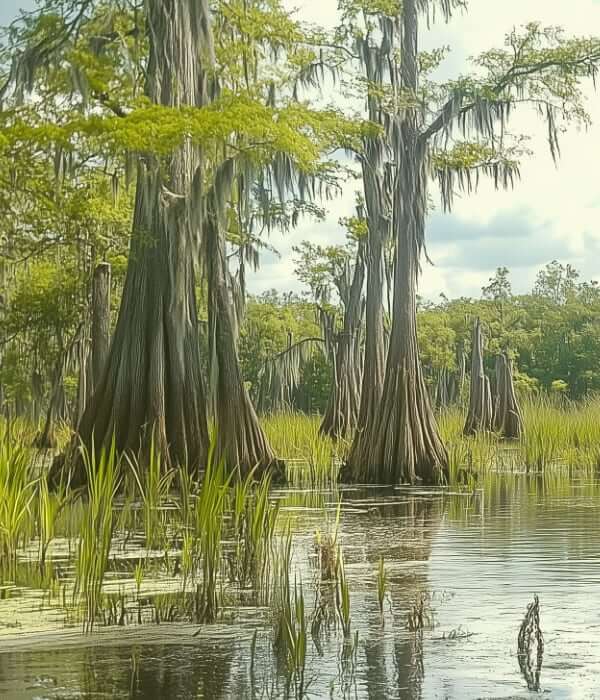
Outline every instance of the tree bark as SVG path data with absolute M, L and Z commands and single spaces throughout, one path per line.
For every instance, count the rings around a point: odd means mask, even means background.
M 110 303 L 111 267 L 109 263 L 103 262 L 98 264 L 94 271 L 92 285 L 91 334 L 92 390 L 100 384 L 104 368 L 108 358 L 110 347 Z
M 201 230 L 197 207 L 202 168 L 201 153 L 187 140 L 178 150 L 161 160 L 150 154 L 139 158 L 133 228 L 126 279 L 113 340 L 99 383 L 79 425 L 79 433 L 84 444 L 97 450 L 110 443 L 114 434 L 117 451 L 139 451 L 154 430 L 155 445 L 167 463 L 180 463 L 194 469 L 205 463 L 208 441 L 205 394 L 200 369 L 199 337 L 195 295 L 194 246 Z M 146 93 L 152 102 L 169 107 L 200 106 L 207 103 L 207 78 L 203 67 L 212 61 L 212 37 L 207 4 L 193 0 L 149 0 L 147 4 L 149 47 Z M 72 483 L 85 479 L 80 462 Z
M 73 423 L 76 428 L 79 424 L 85 409 L 90 391 L 89 378 L 90 349 L 87 337 L 81 337 L 77 345 L 76 353 L 78 369 L 78 379 L 77 392 L 73 416 Z
M 362 362 L 360 344 L 360 333 L 364 308 L 362 291 L 365 277 L 364 244 L 359 244 L 349 289 L 341 285 L 344 309 L 343 329 L 335 335 L 335 351 L 333 361 L 333 373 L 331 390 L 326 411 L 320 426 L 320 433 L 336 439 L 348 437 L 357 426 L 360 404 L 360 390 Z
M 34 446 L 41 449 L 50 449 L 56 446 L 54 431 L 55 421 L 60 410 L 61 403 L 64 398 L 62 395 L 62 388 L 64 365 L 64 357 L 62 351 L 53 370 L 51 385 L 51 392 L 43 427 L 34 440 Z
M 514 387 L 512 367 L 512 362 L 506 353 L 502 353 L 496 356 L 496 396 L 493 425 L 495 431 L 505 438 L 514 439 L 519 439 L 523 431 L 523 422 Z
M 384 288 L 384 244 L 389 236 L 391 202 L 387 203 L 387 193 L 385 185 L 385 176 L 381 168 L 381 144 L 367 143 L 363 171 L 365 202 L 367 213 L 368 239 L 366 254 L 367 277 L 365 315 L 365 345 L 360 396 L 360 406 L 357 427 L 347 462 L 346 470 L 351 479 L 358 477 L 367 457 L 383 390 L 386 356 L 384 322 L 383 292 Z
M 427 144 L 419 138 L 415 108 L 407 107 L 395 128 L 393 143 L 397 166 L 394 188 L 394 214 L 393 229 L 396 243 L 392 326 L 382 398 L 370 439 L 371 444 L 358 476 L 369 483 L 425 482 L 439 483 L 448 479 L 448 456 L 439 436 L 419 358 L 416 325 L 416 296 L 420 256 L 423 244 L 427 194 L 426 164 Z M 414 94 L 417 90 L 417 59 L 418 11 L 415 0 L 404 0 L 402 18 L 403 28 L 401 78 L 401 87 Z
M 283 480 L 283 462 L 276 457 L 260 424 L 243 379 L 238 357 L 236 325 L 233 316 L 233 306 L 228 281 L 227 257 L 217 213 L 211 205 L 206 228 L 207 260 L 209 295 L 209 327 L 211 331 L 211 373 L 214 377 L 213 393 L 216 428 L 216 447 L 217 459 L 223 459 L 229 472 L 238 469 L 242 478 L 256 467 L 255 475 L 258 479 L 266 470 L 273 470 L 276 480 Z
M 479 432 L 492 430 L 493 412 L 489 378 L 485 375 L 483 363 L 483 338 L 480 320 L 478 317 L 474 322 L 472 336 L 472 352 L 469 407 L 466 422 L 463 431 L 465 435 L 473 435 Z

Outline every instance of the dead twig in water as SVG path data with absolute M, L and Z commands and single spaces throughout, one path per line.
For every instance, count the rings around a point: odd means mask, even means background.
M 518 649 L 517 654 L 521 671 L 527 683 L 528 690 L 540 691 L 540 675 L 543 661 L 544 641 L 540 625 L 539 602 L 538 596 L 534 594 L 534 601 L 529 604 L 518 634 Z

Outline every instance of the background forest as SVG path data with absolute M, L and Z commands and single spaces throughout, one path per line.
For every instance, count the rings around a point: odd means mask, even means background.
M 488 339 L 487 370 L 492 374 L 495 352 L 508 348 L 514 357 L 516 389 L 522 397 L 546 393 L 576 400 L 600 391 L 600 290 L 596 281 L 581 282 L 576 270 L 554 261 L 541 270 L 530 294 L 512 295 L 509 271 L 501 267 L 478 299 L 466 298 L 419 302 L 419 345 L 432 397 L 439 405 L 444 399 L 436 393 L 441 375 L 458 371 L 462 353 L 470 358 L 471 332 L 474 318 L 482 318 Z M 78 330 L 91 286 L 91 276 L 79 267 L 75 258 L 69 260 L 51 249 L 25 262 L 5 292 L 4 314 L 5 332 L 11 340 L 4 353 L 0 377 L 4 410 L 29 414 L 36 421 L 45 415 L 53 389 L 56 364 Z M 242 375 L 254 400 L 263 411 L 285 408 L 310 413 L 324 413 L 332 383 L 331 367 L 321 334 L 317 307 L 308 294 L 284 294 L 274 291 L 249 297 L 240 331 L 239 352 Z M 291 344 L 310 339 L 299 367 L 297 380 L 289 396 L 273 396 L 269 380 L 270 364 Z M 73 360 L 62 377 L 64 396 L 55 418 L 71 422 L 77 409 L 78 368 Z M 114 316 L 121 293 L 126 252 L 112 256 L 111 308 Z M 205 341 L 202 351 L 203 363 L 207 363 L 208 349 Z M 316 270 L 320 261 L 314 256 L 311 262 Z M 206 319 L 206 311 L 200 304 L 200 315 Z M 327 259 L 327 251 L 323 251 L 321 262 Z

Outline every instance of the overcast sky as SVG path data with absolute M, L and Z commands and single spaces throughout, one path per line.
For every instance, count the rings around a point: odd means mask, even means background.
M 555 258 L 573 264 L 586 279 L 600 279 L 600 182 L 597 165 L 600 158 L 600 95 L 589 88 L 588 107 L 595 125 L 586 132 L 571 131 L 562 137 L 560 164 L 555 168 L 548 152 L 544 125 L 530 112 L 519 114 L 512 123 L 511 131 L 530 133 L 535 156 L 523 162 L 521 180 L 513 191 L 496 193 L 490 185 L 482 186 L 477 194 L 457 200 L 452 214 L 446 216 L 438 210 L 429 217 L 427 229 L 428 251 L 435 266 L 425 265 L 419 292 L 433 300 L 442 292 L 448 296 L 477 295 L 497 266 L 509 266 L 515 291 L 529 290 L 538 269 Z M 468 57 L 486 49 L 501 45 L 505 34 L 513 28 L 529 21 L 540 21 L 546 25 L 561 25 L 570 33 L 587 35 L 595 30 L 600 34 L 600 0 L 506 0 L 500 2 L 470 0 L 468 12 L 422 33 L 421 48 L 450 45 L 451 52 L 443 68 L 445 77 L 468 71 Z M 291 247 L 303 239 L 327 243 L 342 243 L 345 235 L 337 224 L 339 217 L 353 214 L 355 185 L 349 185 L 338 199 L 328 205 L 329 213 L 325 222 L 304 222 L 291 235 L 273 236 L 271 243 L 281 252 L 281 259 L 265 256 L 261 270 L 251 283 L 254 292 L 275 287 L 281 291 L 300 288 L 294 279 Z M 300 19 L 331 26 L 335 23 L 337 0 L 284 0 L 288 6 L 297 8 Z M 10 21 L 21 8 L 30 9 L 34 0 L 0 0 L 0 24 Z

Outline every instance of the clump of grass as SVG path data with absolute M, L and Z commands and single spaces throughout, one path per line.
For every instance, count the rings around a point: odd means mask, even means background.
M 199 551 L 202 561 L 202 586 L 197 588 L 196 621 L 210 623 L 216 619 L 218 610 L 218 580 L 222 556 L 222 543 L 221 539 L 224 515 L 231 476 L 226 476 L 224 461 L 215 462 L 215 441 L 212 440 L 206 469 L 195 508 L 194 537 L 199 546 Z
M 196 486 L 191 472 L 185 464 L 177 470 L 177 483 L 178 495 L 177 506 L 179 510 L 181 524 L 184 531 L 192 529 L 192 515 L 193 511 L 192 496 Z
M 437 418 L 438 429 L 445 444 L 451 444 L 456 442 L 460 442 L 465 421 L 465 414 L 462 408 L 458 406 L 451 406 L 442 410 Z
M 258 593 L 264 590 L 268 581 L 271 548 L 279 505 L 271 502 L 269 497 L 271 482 L 271 474 L 263 475 L 259 483 L 254 480 L 255 470 L 251 470 L 244 479 L 238 479 L 233 488 L 233 523 L 236 542 L 235 551 L 230 563 L 232 576 L 243 589 L 250 580 Z
M 84 625 L 87 632 L 92 630 L 100 605 L 102 587 L 106 571 L 114 529 L 115 521 L 113 510 L 114 499 L 120 483 L 120 463 L 116 453 L 114 437 L 108 450 L 103 447 L 98 457 L 93 445 L 89 452 L 83 445 L 81 451 L 87 479 L 87 489 L 88 503 L 82 523 L 81 534 L 78 546 L 74 595 L 83 597 L 85 605 L 85 618 Z
M 417 598 L 407 616 L 407 627 L 409 631 L 416 632 L 422 632 L 425 627 L 434 627 L 434 617 L 433 612 L 430 606 L 430 601 L 425 593 L 421 593 Z
M 337 480 L 341 464 L 348 451 L 349 444 L 342 440 L 335 442 L 319 433 L 320 417 L 289 413 L 268 415 L 263 422 L 263 427 L 275 452 L 286 461 L 288 483 L 296 485 L 310 485 L 314 487 L 324 487 Z
M 0 550 L 2 561 L 8 565 L 8 576 L 13 575 L 16 567 L 17 555 L 17 549 L 29 539 L 32 504 L 35 495 L 37 479 L 33 475 L 29 451 L 10 439 L 7 431 L 4 439 L 0 441 Z
M 288 531 L 281 545 L 276 559 L 273 607 L 274 613 L 274 631 L 273 644 L 276 655 L 284 664 L 288 675 L 294 686 L 295 697 L 303 697 L 305 690 L 305 675 L 307 644 L 307 625 L 302 584 L 295 580 L 293 590 L 290 584 L 290 577 L 292 542 L 292 534 Z
M 0 415 L 0 442 L 5 442 L 11 445 L 19 445 L 24 446 L 33 444 L 37 431 L 36 427 L 29 421 L 22 417 L 12 417 L 6 418 Z
M 44 571 L 47 553 L 50 544 L 55 537 L 59 517 L 62 511 L 72 498 L 72 492 L 70 491 L 69 484 L 62 481 L 54 491 L 49 490 L 46 474 L 42 474 L 41 478 L 38 480 L 37 497 L 38 526 L 39 536 L 39 555 L 40 571 Z
M 175 473 L 174 469 L 166 469 L 160 452 L 156 447 L 154 431 L 151 436 L 147 459 L 136 459 L 128 456 L 127 460 L 136 483 L 143 506 L 144 531 L 146 540 L 146 546 L 152 549 L 164 548 L 166 539 L 166 527 L 164 505 L 168 498 Z M 140 468 L 143 463 L 145 468 Z

